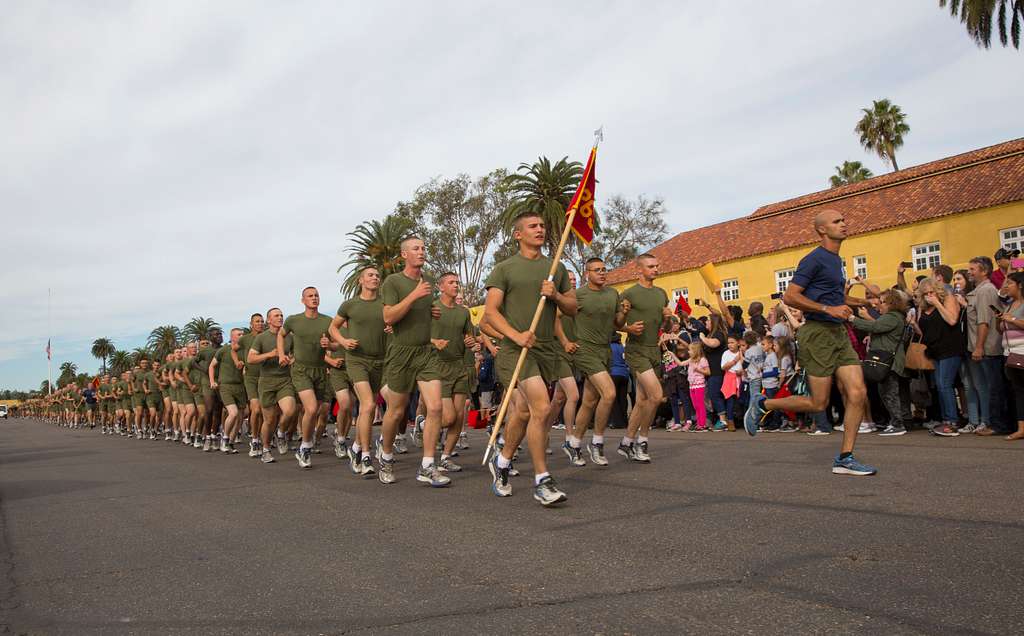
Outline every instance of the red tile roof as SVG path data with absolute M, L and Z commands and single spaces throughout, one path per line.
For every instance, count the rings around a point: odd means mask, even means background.
M 824 208 L 836 209 L 845 215 L 851 236 L 982 208 L 1024 200 L 1024 138 L 1011 141 L 883 175 L 857 183 L 819 192 L 764 206 L 748 216 L 681 233 L 650 250 L 661 260 L 661 274 L 696 268 L 708 262 L 720 263 L 814 243 L 818 240 L 812 225 L 813 218 Z M 609 273 L 608 282 L 614 284 L 634 279 L 638 272 L 631 262 Z

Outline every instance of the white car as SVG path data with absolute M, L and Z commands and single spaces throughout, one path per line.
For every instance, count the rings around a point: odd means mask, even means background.
M 8 417 L 8 409 L 7 405 L 0 405 L 0 418 L 4 418 L 4 419 Z

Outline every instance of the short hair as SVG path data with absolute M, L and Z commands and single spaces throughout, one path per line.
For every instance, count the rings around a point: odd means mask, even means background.
M 524 211 L 516 215 L 512 220 L 512 227 L 514 231 L 521 230 L 520 225 L 521 221 L 527 218 L 538 218 L 543 220 L 542 214 L 532 211 Z
M 761 340 L 765 342 L 774 342 L 775 339 L 773 335 L 769 334 L 767 334 L 763 336 L 762 335 Z
M 273 308 L 268 309 L 266 313 L 268 319 L 270 315 L 273 311 L 277 311 L 281 312 L 281 309 L 276 307 L 271 307 Z
M 451 276 L 457 278 L 459 278 L 459 274 L 456 273 L 451 271 L 446 271 L 439 276 L 437 280 L 440 282 L 446 278 L 447 277 Z
M 250 323 L 254 318 L 258 317 L 263 318 L 263 315 L 257 312 L 257 313 L 252 314 L 250 317 Z
M 986 275 L 990 275 L 993 271 L 994 266 L 992 261 L 989 257 L 985 256 L 978 256 L 973 258 L 968 262 L 975 264 L 979 266 L 985 271 Z
M 748 310 L 748 314 L 752 316 L 762 314 L 764 309 L 763 303 L 758 301 L 754 301 L 749 304 Z
M 1024 288 L 1024 272 L 1016 272 L 1008 273 L 1007 278 L 1011 280 L 1018 285 L 1018 287 Z
M 316 287 L 314 286 L 308 286 L 304 288 L 303 287 L 302 294 L 304 296 L 306 291 L 311 289 L 315 291 L 318 291 Z
M 358 271 L 358 277 L 360 277 L 366 272 L 370 270 L 374 270 L 380 273 L 380 269 L 375 265 L 371 264 L 363 267 Z
M 646 252 L 637 256 L 635 260 L 638 262 L 645 260 L 657 259 L 657 257 L 650 252 Z
M 404 251 L 406 249 L 406 245 L 411 241 L 416 240 L 423 241 L 418 235 L 411 235 L 404 238 L 400 243 L 400 251 Z
M 941 264 L 933 267 L 933 273 L 938 275 L 942 277 L 944 282 L 948 284 L 952 281 L 953 273 L 953 269 L 947 265 Z
M 743 336 L 743 340 L 747 345 L 751 346 L 756 345 L 759 339 L 758 333 L 754 331 L 749 330 L 744 332 Z
M 238 327 L 230 329 L 230 333 L 232 334 L 237 331 L 238 332 L 243 332 L 245 331 L 241 328 L 236 328 Z
M 585 261 L 585 268 L 591 264 L 597 262 L 604 263 L 604 259 L 603 259 L 599 257 L 591 257 Z

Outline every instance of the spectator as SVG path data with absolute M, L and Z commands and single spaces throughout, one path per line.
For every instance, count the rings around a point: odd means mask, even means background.
M 727 424 L 730 430 L 735 430 L 735 420 L 736 406 L 740 392 L 742 372 L 742 356 L 740 352 L 740 339 L 730 334 L 727 341 L 727 350 L 722 353 L 721 364 L 723 371 L 723 381 L 722 392 L 725 399 Z
M 953 293 L 952 281 L 954 274 L 952 268 L 947 265 L 940 264 L 933 268 L 933 280 L 945 288 L 948 295 Z
M 624 360 L 624 349 L 618 332 L 612 332 L 610 339 L 610 372 L 616 391 L 616 399 L 609 420 L 609 428 L 623 428 L 627 426 L 628 418 L 627 397 L 629 393 L 629 369 Z
M 729 305 L 725 314 L 732 319 L 727 321 L 728 325 L 728 335 L 734 336 L 739 340 L 746 329 L 746 326 L 743 321 L 743 314 L 741 306 Z
M 1013 400 L 1016 408 L 1017 430 L 1005 438 L 1011 440 L 1024 439 L 1024 369 L 1012 365 L 1014 356 L 1024 356 L 1024 273 L 1015 272 L 1007 275 L 1003 290 L 1010 300 L 1010 306 L 1000 317 L 999 328 L 1003 335 L 1004 353 L 1009 359 L 1005 367 L 1005 373 L 1011 387 Z
M 734 429 L 726 419 L 726 404 L 721 390 L 724 379 L 721 365 L 722 355 L 727 347 L 728 327 L 727 322 L 732 319 L 725 313 L 720 313 L 710 306 L 706 305 L 711 312 L 709 317 L 708 334 L 700 334 L 700 338 L 709 367 L 710 373 L 706 382 L 706 391 L 712 404 L 713 414 L 718 417 L 711 429 L 714 432 Z M 718 298 L 720 306 L 725 307 L 719 293 Z
M 775 350 L 775 338 L 771 335 L 766 335 L 761 342 L 761 346 L 765 353 L 765 358 L 762 370 L 762 384 L 764 395 L 770 399 L 775 397 L 780 387 L 779 378 L 780 373 L 778 356 Z M 778 411 L 772 411 L 764 421 L 763 430 L 770 432 L 774 432 L 778 430 L 780 423 L 780 415 Z
M 990 277 L 990 281 L 997 290 L 1001 290 L 1005 282 L 1011 264 L 1012 252 L 1004 248 L 1000 248 L 994 253 L 995 267 Z
M 857 330 L 870 334 L 870 350 L 883 351 L 893 356 L 892 364 L 887 375 L 878 384 L 879 394 L 883 405 L 889 416 L 888 426 L 879 434 L 885 436 L 896 436 L 905 434 L 906 430 L 903 420 L 905 412 L 910 409 L 901 402 L 899 377 L 905 377 L 905 352 L 904 337 L 908 307 L 908 298 L 902 290 L 891 289 L 883 292 L 880 298 L 879 308 L 882 315 L 876 320 L 853 316 L 851 322 Z
M 970 260 L 969 271 L 975 287 L 967 296 L 967 322 L 968 350 L 970 355 L 969 370 L 979 409 L 979 425 L 974 433 L 980 435 L 991 435 L 1004 432 L 1003 427 L 1001 408 L 1005 399 L 1003 382 L 1001 337 L 998 331 L 998 310 L 1000 303 L 998 292 L 989 279 L 992 272 L 992 260 L 980 255 Z
M 961 330 L 961 310 L 953 294 L 947 292 L 945 284 L 937 277 L 933 280 L 922 281 L 918 288 L 917 299 L 919 310 L 917 323 L 927 355 L 936 364 L 933 377 L 939 400 L 941 424 L 931 430 L 936 435 L 952 437 L 959 434 L 956 425 L 958 419 L 956 396 L 954 385 L 964 357 L 965 345 Z
M 761 302 L 753 301 L 748 307 L 749 322 L 750 322 L 749 328 L 759 337 L 766 335 L 770 327 L 767 320 L 763 315 L 764 307 Z
M 669 404 L 672 414 L 673 422 L 666 428 L 671 431 L 689 430 L 692 426 L 694 408 L 690 400 L 686 363 L 689 357 L 688 342 L 680 339 L 674 339 L 670 341 L 675 347 L 664 347 L 663 360 L 663 392 Z M 682 426 L 685 419 L 686 427 Z
M 686 362 L 689 388 L 691 401 L 695 409 L 697 424 L 694 430 L 698 432 L 708 431 L 707 422 L 705 387 L 711 372 L 708 359 L 704 356 L 702 344 L 695 341 L 689 345 L 689 358 Z
M 765 352 L 761 344 L 761 340 L 766 334 L 759 335 L 755 332 L 747 331 L 743 338 L 746 348 L 743 354 L 743 373 L 747 386 L 748 403 L 751 397 L 762 394 L 762 371 L 765 360 Z
M 779 374 L 778 381 L 779 390 L 786 386 L 795 373 L 795 366 L 794 362 L 795 354 L 793 342 L 793 338 L 782 336 L 775 339 L 775 354 L 778 361 Z M 785 419 L 779 428 L 779 432 L 795 432 L 797 429 L 793 419 L 796 417 L 794 413 L 784 411 Z
M 788 307 L 781 301 L 775 308 L 774 313 L 774 320 L 771 329 L 771 335 L 776 339 L 782 337 L 786 337 L 793 339 L 797 329 L 802 325 L 804 321 L 802 311 Z

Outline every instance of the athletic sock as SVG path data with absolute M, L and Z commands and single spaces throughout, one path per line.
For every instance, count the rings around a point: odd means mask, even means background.
M 581 439 L 571 435 L 567 436 L 567 440 L 570 446 L 576 449 L 580 448 L 581 443 Z
M 391 453 L 382 452 L 381 455 L 382 459 L 386 460 L 387 461 L 393 461 L 393 454 Z
M 498 454 L 497 463 L 498 467 L 503 469 L 508 468 L 511 464 L 511 460 L 507 459 L 502 455 Z
M 623 437 L 622 440 L 621 444 L 624 446 L 628 446 L 632 445 L 634 441 L 633 438 L 629 437 Z
M 431 467 L 434 463 L 434 457 L 423 457 L 421 460 L 421 468 L 427 468 Z
M 304 450 L 308 449 L 312 449 L 314 445 L 312 442 L 308 442 L 304 441 L 300 443 L 300 449 Z
M 370 459 L 370 453 L 365 451 L 361 453 L 361 459 Z
M 549 476 L 550 474 L 549 472 L 546 472 L 535 475 L 535 485 L 539 485 L 543 479 Z
M 351 447 L 354 454 L 358 456 L 360 455 L 361 448 L 358 442 L 356 442 Z
M 603 445 L 604 441 L 604 436 L 602 435 L 593 435 L 592 438 L 592 444 L 599 445 Z
M 441 458 L 441 460 L 442 462 L 450 457 L 450 455 L 446 453 L 442 453 Z
M 646 436 L 638 436 L 637 441 L 639 443 L 643 443 L 648 442 L 648 437 Z

